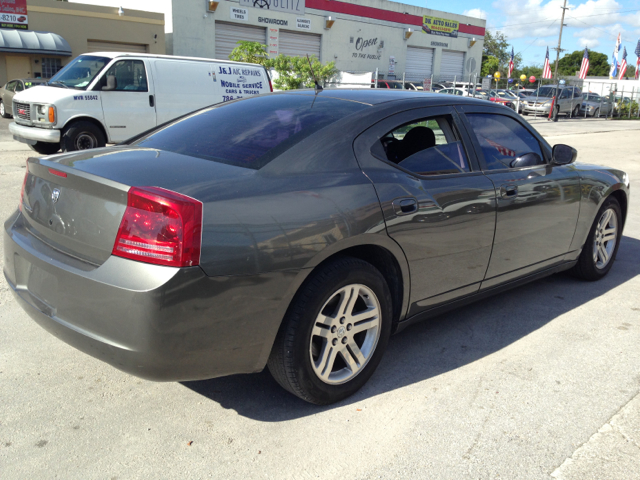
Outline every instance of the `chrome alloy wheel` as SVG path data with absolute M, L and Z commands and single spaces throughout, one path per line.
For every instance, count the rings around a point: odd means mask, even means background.
M 77 150 L 92 149 L 98 147 L 98 141 L 94 134 L 90 132 L 82 132 L 76 137 L 75 144 Z
M 314 323 L 311 335 L 309 352 L 312 367 L 319 379 L 328 384 L 335 385 L 347 382 L 356 376 L 365 366 L 373 355 L 380 336 L 380 303 L 372 290 L 365 285 L 353 284 L 342 287 L 334 293 L 324 305 Z
M 593 258 L 596 268 L 602 269 L 608 264 L 615 249 L 617 240 L 618 222 L 616 212 L 611 207 L 603 212 L 597 225 L 594 237 Z

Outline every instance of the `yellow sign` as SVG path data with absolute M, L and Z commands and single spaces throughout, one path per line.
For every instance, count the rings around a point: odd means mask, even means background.
M 428 16 L 423 16 L 423 23 L 422 30 L 424 33 L 438 35 L 453 37 L 458 37 L 459 22 L 447 19 Z

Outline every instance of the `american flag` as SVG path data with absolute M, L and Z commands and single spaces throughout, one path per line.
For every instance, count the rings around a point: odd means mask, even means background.
M 640 40 L 639 38 L 635 51 L 635 53 L 638 58 L 637 59 L 635 75 L 635 79 L 637 80 L 639 79 L 640 67 Z
M 623 52 L 622 61 L 620 67 L 620 71 L 618 79 L 622 79 L 626 72 L 627 66 L 627 56 L 626 47 L 624 47 Z
M 514 69 L 514 50 L 512 46 L 512 51 L 509 63 L 508 74 L 508 78 L 511 78 L 511 75 Z
M 546 55 L 544 63 L 542 79 L 551 79 L 552 77 L 549 60 L 549 48 L 547 47 Z
M 583 57 L 580 71 L 579 76 L 579 78 L 584 80 L 586 78 L 589 68 L 589 59 L 588 52 L 587 48 L 585 48 Z
M 485 140 L 501 154 L 504 156 L 516 157 L 516 152 L 493 141 L 485 138 Z

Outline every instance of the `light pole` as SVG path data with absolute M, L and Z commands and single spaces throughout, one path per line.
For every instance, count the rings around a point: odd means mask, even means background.
M 561 28 L 560 27 L 558 46 L 556 49 L 557 53 L 554 76 L 556 81 L 555 98 L 553 117 L 553 121 L 556 122 L 558 121 L 557 117 L 559 112 L 558 97 L 559 84 L 558 73 L 559 56 L 561 51 L 562 51 L 561 46 L 562 35 L 564 24 L 564 20 L 565 12 L 568 8 L 566 6 L 568 0 L 564 0 L 564 6 L 562 7 Z

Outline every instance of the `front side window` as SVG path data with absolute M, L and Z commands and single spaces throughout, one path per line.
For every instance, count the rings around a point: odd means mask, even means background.
M 497 114 L 475 113 L 470 113 L 466 116 L 480 145 L 485 162 L 485 170 L 491 170 L 511 168 L 512 162 L 517 158 L 529 153 L 537 154 L 537 160 L 528 166 L 545 164 L 544 157 L 538 141 L 531 132 L 513 118 Z
M 397 165 L 419 175 L 433 175 L 469 172 L 469 163 L 461 141 L 455 130 L 450 116 L 440 116 L 421 119 L 398 126 L 386 134 L 373 146 L 372 151 L 374 155 Z
M 115 91 L 125 91 L 146 92 L 148 91 L 146 71 L 144 66 L 144 62 L 140 60 L 120 60 L 110 67 L 103 79 L 103 91 L 106 81 L 109 76 L 115 76 Z

